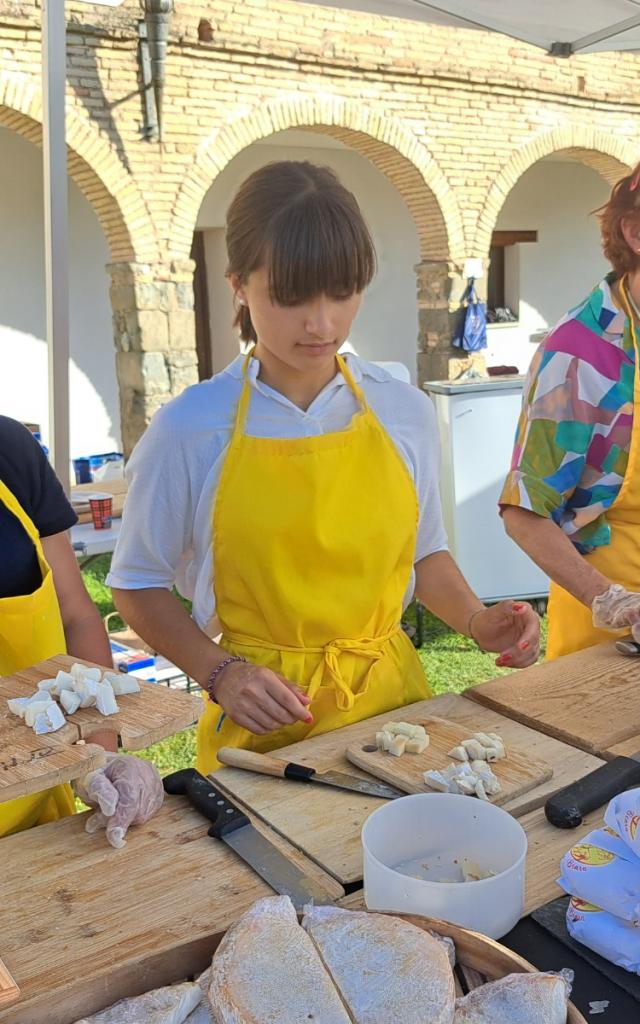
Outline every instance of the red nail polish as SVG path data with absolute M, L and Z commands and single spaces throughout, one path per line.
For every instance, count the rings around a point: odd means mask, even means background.
M 504 662 L 509 662 L 512 660 L 512 656 L 508 654 L 504 654 L 506 655 L 501 656 L 501 661 Z
M 513 610 L 516 611 L 520 611 L 524 609 L 525 605 L 521 603 L 515 603 L 513 606 Z
M 519 644 L 519 648 L 522 650 L 525 650 L 529 648 L 529 642 L 526 642 L 526 641 Z

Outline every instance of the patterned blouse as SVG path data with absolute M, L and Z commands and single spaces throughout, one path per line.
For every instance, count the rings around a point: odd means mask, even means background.
M 517 505 L 554 520 L 569 536 L 581 554 L 611 542 L 606 513 L 619 493 L 628 461 L 634 412 L 634 383 L 636 352 L 632 327 L 616 294 L 616 275 L 611 273 L 549 333 L 538 349 L 525 380 L 522 410 L 518 425 L 511 466 L 500 499 L 501 506 Z

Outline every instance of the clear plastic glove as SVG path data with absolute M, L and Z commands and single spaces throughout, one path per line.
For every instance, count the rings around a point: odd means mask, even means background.
M 97 811 L 88 819 L 85 827 L 87 832 L 92 833 L 105 827 L 108 842 L 117 849 L 125 845 L 125 835 L 130 825 L 144 823 L 159 810 L 164 798 L 162 779 L 156 768 L 151 762 L 127 755 L 108 755 L 107 765 L 76 781 L 75 788 L 79 798 Z
M 613 584 L 602 594 L 597 596 L 592 603 L 592 609 L 593 623 L 596 628 L 615 631 L 619 630 L 630 629 L 634 639 L 640 643 L 640 593 L 629 591 L 617 584 Z

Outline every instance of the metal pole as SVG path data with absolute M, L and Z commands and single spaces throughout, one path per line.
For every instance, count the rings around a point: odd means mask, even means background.
M 69 386 L 69 296 L 68 273 L 68 188 L 65 120 L 66 48 L 66 26 L 64 0 L 43 0 L 42 9 L 43 153 L 44 179 L 45 282 L 46 294 L 46 334 L 48 347 L 49 417 L 49 443 L 52 464 L 67 493 L 70 487 Z

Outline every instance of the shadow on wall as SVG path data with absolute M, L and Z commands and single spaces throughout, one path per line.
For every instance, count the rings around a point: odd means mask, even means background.
M 45 338 L 45 315 L 43 205 L 43 185 L 40 149 L 7 129 L 0 128 L 0 231 L 3 238 L 12 240 L 0 248 L 0 410 L 18 419 L 41 423 L 46 435 L 48 410 L 47 353 Z M 120 448 L 120 424 L 118 392 L 108 290 L 109 280 L 104 265 L 110 260 L 106 241 L 92 207 L 72 182 L 69 191 L 70 250 L 71 434 L 72 456 Z

